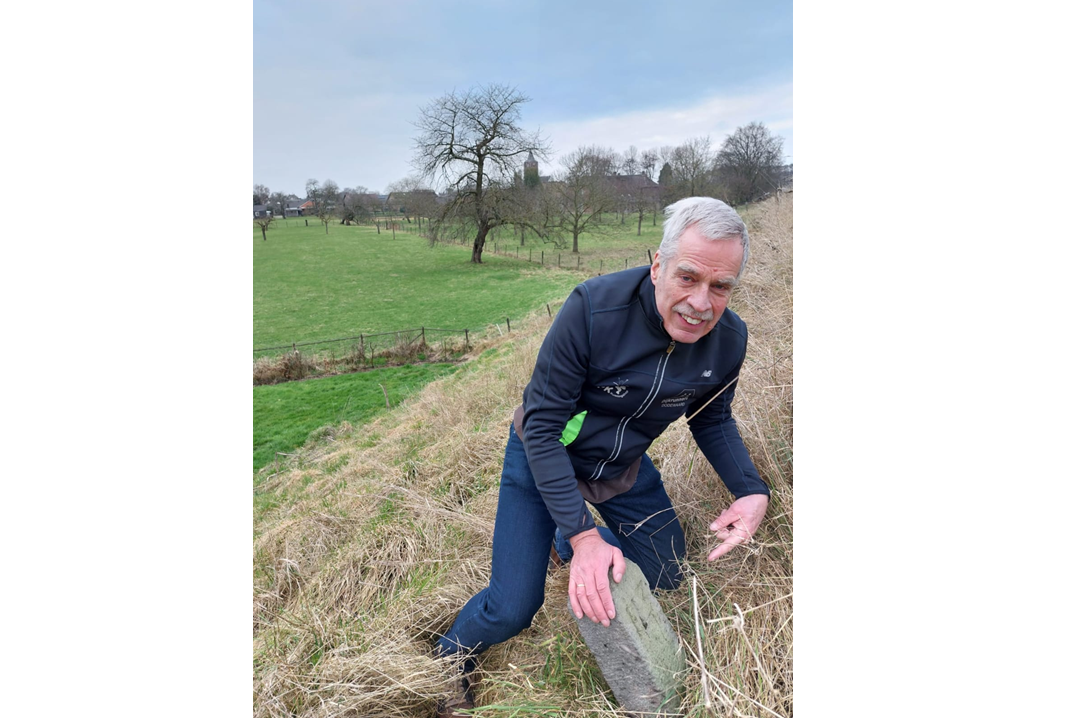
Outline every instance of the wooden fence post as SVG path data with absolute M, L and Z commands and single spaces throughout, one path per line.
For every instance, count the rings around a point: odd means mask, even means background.
M 552 315 L 551 309 L 550 307 L 550 303 L 546 304 L 548 315 L 549 313 L 549 319 Z
M 467 351 L 470 349 L 469 342 L 468 330 L 466 329 L 464 330 L 466 342 L 466 347 Z
M 508 316 L 506 319 L 507 324 L 507 328 L 508 334 L 510 331 L 510 319 Z

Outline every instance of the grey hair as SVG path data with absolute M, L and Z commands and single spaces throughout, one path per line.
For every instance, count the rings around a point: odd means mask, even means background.
M 705 197 L 690 197 L 679 200 L 665 208 L 665 220 L 663 226 L 663 237 L 658 250 L 661 269 L 665 268 L 668 260 L 675 256 L 681 237 L 689 227 L 695 226 L 702 236 L 708 240 L 740 240 L 743 250 L 743 256 L 736 280 L 740 279 L 748 261 L 749 249 L 749 241 L 746 226 L 737 213 L 727 204 L 717 199 Z

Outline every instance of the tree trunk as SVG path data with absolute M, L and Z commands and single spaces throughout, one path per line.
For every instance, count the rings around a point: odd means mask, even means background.
M 643 216 L 643 213 L 639 213 L 638 231 L 637 234 L 639 237 L 641 234 L 641 228 Z
M 379 235 L 381 234 L 380 225 L 379 221 L 377 220 L 376 219 L 375 223 L 377 230 L 377 235 Z
M 521 227 L 521 235 L 520 246 L 524 248 L 525 242 L 525 227 L 523 224 Z
M 486 237 L 490 229 L 485 226 L 481 226 L 473 243 L 471 263 L 482 264 L 482 259 L 481 259 Z
M 260 229 L 262 230 L 262 232 L 263 240 L 266 241 L 266 228 L 264 227 Z
M 573 231 L 573 243 L 572 252 L 575 254 L 579 252 L 578 247 L 578 230 L 575 228 Z

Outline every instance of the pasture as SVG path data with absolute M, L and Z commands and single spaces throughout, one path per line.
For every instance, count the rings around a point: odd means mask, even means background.
M 288 218 L 288 226 L 279 219 L 264 242 L 257 227 L 253 231 L 253 348 L 259 348 L 418 327 L 479 330 L 509 318 L 515 319 L 569 293 L 581 278 L 572 272 L 534 266 L 512 258 L 485 253 L 482 266 L 469 263 L 469 248 L 456 245 L 431 245 L 413 232 L 377 233 L 374 226 L 331 225 L 328 235 L 317 221 L 304 228 L 303 218 Z
M 434 379 L 453 371 L 456 366 L 446 363 L 432 363 L 426 365 L 376 369 L 372 371 L 253 387 L 253 461 L 255 471 L 275 460 L 279 453 L 289 453 L 304 443 L 314 431 L 326 426 L 336 427 L 342 423 L 359 426 L 389 406 L 393 407 Z

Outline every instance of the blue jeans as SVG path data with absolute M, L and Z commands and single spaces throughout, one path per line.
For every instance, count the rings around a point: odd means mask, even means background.
M 543 602 L 550 550 L 556 527 L 537 488 L 527 460 L 523 444 L 511 426 L 504 461 L 494 531 L 490 584 L 466 603 L 449 631 L 438 639 L 437 650 L 442 655 L 460 653 L 466 658 L 465 672 L 472 672 L 475 654 L 513 637 L 528 627 Z M 608 527 L 599 529 L 605 540 L 620 547 L 625 557 L 638 564 L 653 589 L 675 589 L 683 579 L 677 562 L 685 555 L 685 537 L 662 483 L 660 474 L 646 454 L 642 461 L 636 482 L 630 490 L 595 506 Z M 559 534 L 560 555 L 567 554 L 568 544 Z

